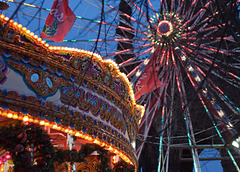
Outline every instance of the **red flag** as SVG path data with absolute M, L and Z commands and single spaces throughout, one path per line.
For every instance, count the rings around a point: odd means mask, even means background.
M 49 39 L 54 41 L 55 42 L 61 42 L 72 27 L 76 19 L 76 17 L 75 15 L 69 7 L 68 4 L 68 0 L 55 0 L 52 7 L 49 15 L 48 16 L 44 26 L 43 30 L 41 34 L 41 38 Z
M 155 71 L 154 56 L 153 54 L 149 62 L 143 71 L 135 86 L 136 91 L 135 96 L 136 101 L 138 99 L 143 95 L 148 93 L 158 88 L 164 84 L 159 80 L 157 76 L 157 72 Z

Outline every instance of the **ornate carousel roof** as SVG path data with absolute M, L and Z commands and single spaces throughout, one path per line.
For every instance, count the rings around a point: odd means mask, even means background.
M 120 72 L 115 62 L 111 60 L 103 60 L 99 54 L 73 48 L 61 47 L 52 47 L 32 32 L 24 27 L 1 14 L 0 19 L 0 97 L 0 114 L 3 121 L 8 119 L 25 121 L 43 126 L 49 127 L 51 130 L 74 135 L 83 142 L 97 144 L 120 156 L 125 161 L 137 167 L 137 160 L 134 149 L 131 144 L 135 139 L 138 129 L 138 124 L 144 112 L 144 108 L 136 104 L 132 88 L 125 74 Z

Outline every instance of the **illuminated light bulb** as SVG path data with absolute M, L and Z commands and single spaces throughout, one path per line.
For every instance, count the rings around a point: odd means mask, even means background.
M 30 30 L 27 30 L 26 33 L 30 34 Z
M 38 121 L 40 120 L 34 119 L 33 123 L 37 123 L 36 124 L 40 122 Z
M 237 141 L 233 141 L 232 144 L 234 147 L 239 148 L 239 143 Z
M 18 118 L 18 120 L 23 120 L 23 116 L 21 115 L 19 115 Z
M 27 121 L 22 122 L 25 124 L 23 125 L 29 125 L 29 122 Z
M 52 48 L 54 47 L 49 47 L 50 50 L 54 49 Z
M 24 122 L 28 122 L 29 120 L 28 116 L 24 116 L 23 119 Z
M 34 35 L 34 38 L 37 39 L 38 37 L 38 35 Z
M 80 136 L 80 133 L 78 132 L 76 132 L 75 136 Z
M 189 71 L 193 71 L 193 70 L 192 66 L 189 66 L 188 69 Z
M 8 21 L 10 19 L 7 17 L 5 17 L 4 20 Z
M 44 43 L 45 46 L 51 48 L 48 46 L 50 45 L 46 43 L 45 45 Z
M 37 41 L 41 42 L 43 40 L 40 38 L 38 38 Z
M 201 80 L 199 76 L 196 76 L 195 79 L 197 82 L 200 82 Z
M 29 122 L 33 122 L 33 118 L 29 118 Z
M 25 31 L 28 29 L 25 27 L 23 27 L 22 30 Z
M 69 130 L 68 133 L 71 134 L 74 132 L 71 130 Z
M 13 114 L 12 113 L 8 113 L 7 116 L 8 118 L 12 118 L 13 116 Z
M 182 61 L 185 61 L 186 59 L 187 58 L 183 55 L 184 56 L 181 56 Z
M 13 119 L 18 119 L 18 115 L 19 114 L 15 113 L 14 112 Z
M 42 44 L 45 44 L 45 41 L 41 41 Z
M 11 159 L 11 157 L 8 152 L 5 156 L 5 157 L 7 160 Z
M 1 14 L 0 18 L 4 18 L 6 16 L 2 15 Z
M 58 126 L 55 124 L 55 126 L 54 124 L 52 128 L 54 129 L 57 129 Z
M 22 28 L 22 25 L 20 24 L 18 24 L 18 28 Z
M 50 125 L 49 122 L 47 122 L 43 125 L 48 126 Z
M 138 70 L 136 74 L 137 77 L 141 75 L 141 71 Z
M 32 36 L 34 36 L 34 33 L 32 32 L 29 34 Z
M 42 125 L 46 124 L 45 123 L 45 121 L 41 120 L 39 124 Z
M 2 116 L 7 116 L 8 112 L 7 114 L 7 111 L 3 111 L 2 114 Z
M 19 24 L 16 22 L 14 22 L 13 25 L 16 26 Z

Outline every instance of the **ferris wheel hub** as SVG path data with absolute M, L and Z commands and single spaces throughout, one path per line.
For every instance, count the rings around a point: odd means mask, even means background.
M 157 28 L 157 33 L 162 36 L 163 35 L 168 36 L 172 33 L 173 29 L 173 27 L 171 23 L 171 22 L 164 20 L 165 21 L 160 21 Z

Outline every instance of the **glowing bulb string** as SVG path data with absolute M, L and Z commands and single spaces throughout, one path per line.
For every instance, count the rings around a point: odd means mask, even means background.
M 181 74 L 176 64 L 174 57 L 173 51 L 171 51 L 171 55 L 174 67 L 175 72 L 178 90 L 180 95 L 180 98 L 182 106 L 182 111 L 187 103 L 186 100 L 187 102 L 186 96 L 182 96 L 185 95 L 186 95 L 185 90 L 182 79 L 182 77 L 178 76 Z M 183 113 L 183 119 L 184 119 L 187 132 L 188 142 L 191 147 L 193 144 L 196 145 L 194 134 L 192 130 L 192 124 L 190 120 L 189 121 L 190 116 L 189 111 L 189 107 L 186 107 L 185 111 L 187 112 Z M 194 163 L 194 168 L 196 172 L 200 172 L 201 170 L 199 161 L 198 156 L 197 150 L 193 148 L 191 149 L 192 155 L 192 156 Z M 180 84 L 181 83 L 183 84 Z
M 22 2 L 18 2 L 19 4 L 17 8 L 12 15 L 5 25 L 5 26 L 0 29 L 0 33 L 4 30 L 7 25 L 8 27 L 8 24 L 11 20 L 17 13 L 21 6 L 21 4 L 22 6 L 25 0 L 20 1 Z
M 224 101 L 225 101 L 226 104 L 233 112 L 238 113 L 240 112 L 240 109 L 228 98 L 226 94 L 224 94 L 224 92 L 216 85 L 215 84 L 213 81 L 208 78 L 208 80 L 213 86 L 213 87 L 217 89 L 221 94 L 217 93 L 219 94 L 215 94 L 217 95 Z M 206 75 L 200 68 L 196 66 L 196 69 L 205 77 Z M 233 106 L 229 106 L 229 102 L 230 104 Z M 235 109 L 236 107 L 237 111 Z M 215 90 L 214 88 L 213 91 Z
M 210 64 L 213 64 L 211 63 L 213 62 L 208 59 L 198 54 L 192 50 L 186 47 L 183 48 L 189 51 L 189 52 L 194 54 L 198 56 L 202 59 L 203 59 Z M 230 75 L 239 80 L 240 78 L 240 77 L 232 73 L 233 72 L 224 71 L 224 69 L 220 67 L 219 67 L 215 62 L 214 67 L 216 67 L 222 71 L 222 72 L 226 73 L 226 72 Z
M 192 78 L 189 74 L 189 73 L 186 69 L 185 67 L 185 69 L 187 73 L 187 75 L 189 79 L 194 87 L 196 91 L 195 91 L 198 96 L 200 99 L 202 103 L 205 108 L 206 111 L 214 126 L 219 136 L 222 141 L 223 145 L 224 144 L 226 143 L 221 134 L 215 122 L 215 121 L 212 116 L 205 103 L 203 99 L 202 94 L 199 93 L 200 89 L 203 85 L 203 81 L 202 80 L 200 87 L 199 85 L 197 89 L 197 85 L 196 87 L 195 83 L 192 79 Z M 223 39 L 221 39 L 220 45 L 219 45 L 217 53 L 216 52 L 215 57 L 211 66 L 208 71 L 208 72 L 204 78 L 204 82 L 206 80 L 214 64 L 216 57 L 216 56 L 218 53 L 221 43 Z M 228 151 L 228 153 L 231 158 L 233 163 L 238 171 L 240 171 L 240 170 L 237 164 L 236 163 L 236 162 L 230 151 Z M 184 63 L 180 60 L 182 63 L 182 64 Z

